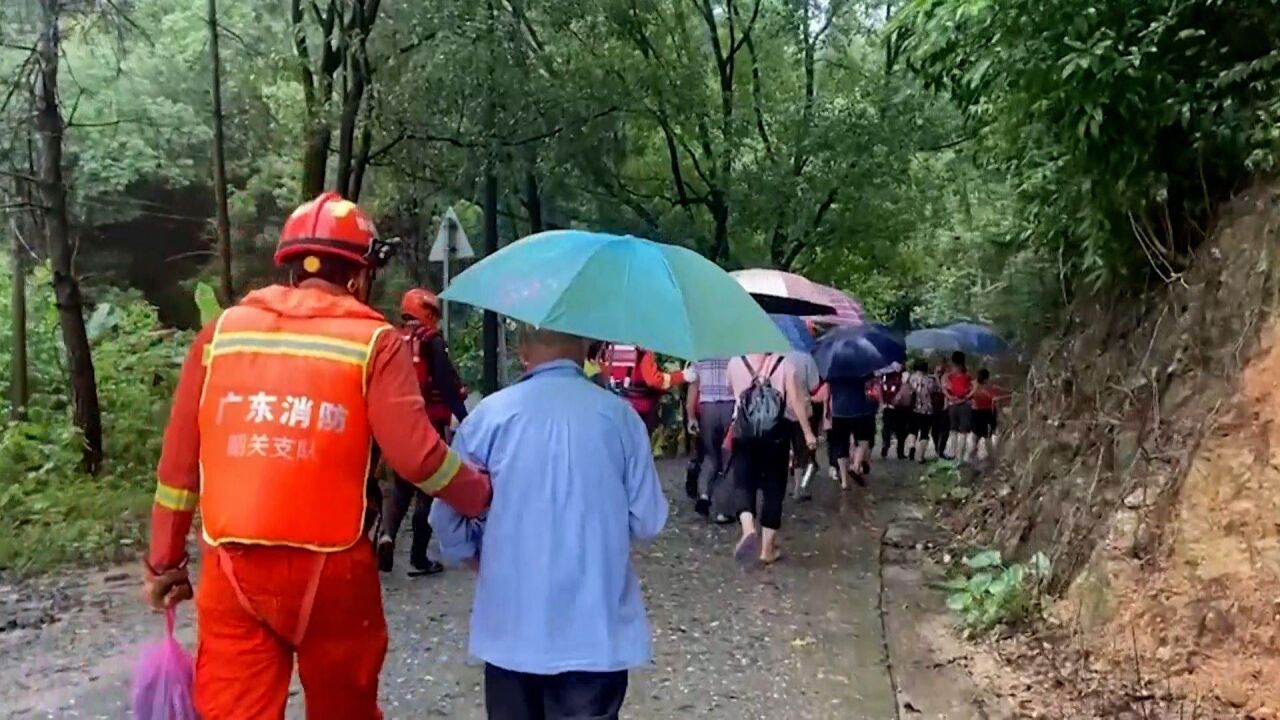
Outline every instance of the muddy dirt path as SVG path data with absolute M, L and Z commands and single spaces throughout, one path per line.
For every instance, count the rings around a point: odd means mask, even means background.
M 638 567 L 654 631 L 656 656 L 653 668 L 633 673 L 625 715 L 634 718 L 785 718 L 789 720 L 895 720 L 899 717 L 983 718 L 963 677 L 954 680 L 953 698 L 930 703 L 939 710 L 921 715 L 921 700 L 903 697 L 904 713 L 887 654 L 891 646 L 904 656 L 894 660 L 909 686 L 914 668 L 930 674 L 949 659 L 932 659 L 930 645 L 907 636 L 926 612 L 909 607 L 928 605 L 926 592 L 908 582 L 903 600 L 888 599 L 888 621 L 883 616 L 881 535 L 904 512 L 900 497 L 915 467 L 889 461 L 876 471 L 871 494 L 844 494 L 822 481 L 813 502 L 788 502 L 783 531 L 783 563 L 744 574 L 729 557 L 736 529 L 706 524 L 683 499 L 681 462 L 661 466 L 674 512 L 662 539 L 639 555 Z M 0 718 L 125 718 L 129 672 L 140 642 L 160 631 L 160 620 L 139 607 L 133 571 L 116 570 L 79 581 L 51 580 L 0 589 L 0 641 Z M 466 663 L 465 640 L 472 581 L 468 573 L 454 570 L 433 578 L 408 579 L 403 556 L 396 572 L 383 578 L 392 647 L 381 680 L 387 718 L 447 717 L 468 720 L 483 718 L 481 670 Z M 193 621 L 189 604 L 182 611 L 183 638 L 191 645 Z M 887 642 L 885 625 L 902 627 L 907 634 Z M 292 701 L 289 718 L 302 718 L 301 696 Z

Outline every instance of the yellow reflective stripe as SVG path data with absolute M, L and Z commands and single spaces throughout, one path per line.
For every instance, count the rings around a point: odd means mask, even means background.
M 448 485 L 458 473 L 463 465 L 461 459 L 453 450 L 448 450 L 444 461 L 438 469 L 418 487 L 430 495 L 436 495 Z
M 202 365 L 207 367 L 211 362 L 213 358 L 213 348 L 211 343 L 207 343 L 203 348 L 202 355 Z
M 196 493 L 166 485 L 158 482 L 154 499 L 155 503 L 170 510 L 179 511 L 193 511 L 198 504 L 199 497 Z
M 317 335 L 300 333 L 228 330 L 217 334 L 217 341 L 223 341 L 233 339 L 253 339 L 269 341 L 311 343 L 320 343 L 337 348 L 343 348 L 350 351 L 364 353 L 367 349 L 367 344 L 362 342 L 340 339 L 325 335 Z
M 287 334 L 229 332 L 215 337 L 212 346 L 211 356 L 216 357 L 230 354 L 249 353 L 311 357 L 364 366 L 368 358 L 368 346 L 356 344 L 324 337 Z

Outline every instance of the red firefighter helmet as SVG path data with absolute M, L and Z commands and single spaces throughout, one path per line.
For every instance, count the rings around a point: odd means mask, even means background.
M 389 259 L 393 245 L 380 240 L 372 220 L 356 205 L 334 192 L 326 192 L 297 208 L 284 224 L 274 260 L 278 266 L 300 255 L 336 256 L 367 266 L 381 267 Z
M 403 295 L 400 306 L 402 316 L 414 319 L 425 325 L 431 325 L 434 321 L 431 314 L 438 318 L 442 312 L 440 300 L 434 293 L 420 288 L 412 288 Z

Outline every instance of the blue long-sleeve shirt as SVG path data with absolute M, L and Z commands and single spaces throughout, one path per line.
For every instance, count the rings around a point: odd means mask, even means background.
M 540 674 L 580 671 L 607 672 L 643 666 L 652 660 L 650 630 L 631 556 L 632 543 L 652 540 L 664 526 L 669 509 L 659 482 L 645 425 L 629 404 L 588 380 L 581 368 L 568 361 L 555 361 L 534 368 L 521 382 L 483 400 L 458 428 L 453 447 L 464 459 L 489 471 L 493 488 L 493 502 L 484 521 L 465 521 L 445 503 L 434 503 L 430 517 L 447 563 L 455 564 L 479 555 L 480 563 L 470 626 L 470 655 L 507 670 Z

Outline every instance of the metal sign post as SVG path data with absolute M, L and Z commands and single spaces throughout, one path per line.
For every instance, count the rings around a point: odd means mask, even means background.
M 474 252 L 453 208 L 449 207 L 444 215 L 437 237 L 430 250 L 429 260 L 442 263 L 442 292 L 446 290 L 451 280 L 451 258 L 466 259 L 474 257 Z M 449 338 L 450 328 L 449 301 L 442 301 L 442 329 L 446 342 Z
M 442 223 L 445 230 L 447 239 L 443 261 L 442 280 L 442 292 L 448 288 L 451 279 L 450 268 L 450 260 L 455 248 L 455 240 L 457 225 L 452 219 L 446 217 Z M 448 342 L 451 327 L 449 310 L 450 304 L 447 300 L 442 300 L 442 318 L 444 339 Z

